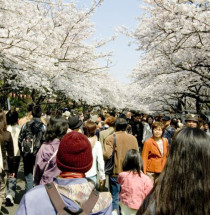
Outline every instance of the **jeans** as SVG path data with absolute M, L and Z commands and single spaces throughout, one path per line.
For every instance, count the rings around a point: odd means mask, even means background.
M 25 157 L 23 157 L 24 171 L 25 178 L 26 182 L 25 187 L 26 192 L 32 188 L 33 188 L 33 170 L 35 162 L 35 156 L 31 154 L 29 154 Z
M 9 195 L 10 195 L 14 198 L 13 199 L 15 198 L 16 188 L 16 178 L 9 178 L 8 176 L 7 183 L 7 187 L 6 196 Z
M 113 201 L 112 199 L 112 205 L 113 211 L 115 208 L 118 212 L 118 214 L 120 214 L 119 201 L 120 185 L 119 183 L 118 185 L 117 178 L 118 177 L 112 177 L 110 176 L 109 180 L 110 186 L 110 190 L 112 197 Z
M 14 198 L 12 199 L 15 199 L 16 189 L 16 187 L 17 175 L 20 162 L 20 156 L 16 156 L 14 157 L 15 173 L 15 177 L 13 178 L 9 178 L 8 176 L 7 183 L 7 187 L 6 196 L 9 195 L 10 195 Z
M 5 197 L 6 190 L 7 176 L 7 172 L 2 172 L 4 173 L 0 173 L 0 212 L 1 210 L 2 204 Z
M 25 186 L 25 190 L 26 192 L 31 189 L 33 188 L 33 183 L 34 185 L 33 180 L 33 175 L 34 174 L 30 173 L 26 175 L 25 176 L 26 183 Z

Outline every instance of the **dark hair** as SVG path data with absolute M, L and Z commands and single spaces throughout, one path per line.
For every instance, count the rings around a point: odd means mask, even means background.
M 96 127 L 97 127 L 95 122 L 94 122 L 90 120 L 89 120 L 87 121 L 83 124 L 83 126 L 84 134 L 88 137 L 93 137 L 95 135 L 96 131 Z
M 51 117 L 49 120 L 48 125 L 47 123 L 47 128 L 45 134 L 45 138 L 47 143 L 48 142 L 54 140 L 56 138 L 60 139 L 66 134 L 68 127 L 68 122 L 65 118 L 57 116 L 58 117 Z
M 42 113 L 42 110 L 40 105 L 35 105 L 32 110 L 32 116 L 38 118 L 40 118 Z
M 100 113 L 99 112 L 98 117 L 100 117 L 103 122 L 105 119 L 104 115 Z
M 128 150 L 125 156 L 123 163 L 123 171 L 134 171 L 138 173 L 140 176 L 141 169 L 142 171 L 143 164 L 142 159 L 139 152 L 137 150 L 133 149 L 129 150 Z
M 127 127 L 127 123 L 128 124 L 126 119 L 124 118 L 119 117 L 119 119 L 118 117 L 115 121 L 115 125 L 116 131 L 125 131 Z
M 29 103 L 27 106 L 27 111 L 29 112 L 33 110 L 34 104 L 35 103 Z
M 174 117 L 174 118 L 171 119 L 170 125 L 175 127 L 176 130 L 178 127 L 178 119 Z
M 155 215 L 166 215 L 170 214 L 177 215 L 183 214 L 184 215 L 210 215 L 210 182 L 210 173 L 209 169 L 210 157 L 210 139 L 205 132 L 197 128 L 191 128 L 187 127 L 180 130 L 176 135 L 172 142 L 169 152 L 169 156 L 165 167 L 163 171 L 156 182 L 154 190 L 149 196 L 150 200 L 145 200 L 145 201 L 137 214 L 149 214 L 149 207 L 146 207 L 145 204 L 151 205 L 152 201 L 155 205 Z
M 8 125 L 14 125 L 18 123 L 18 112 L 15 110 L 9 110 L 6 115 L 7 126 Z
M 148 115 L 147 117 L 147 121 L 148 123 L 148 119 L 151 118 L 153 121 L 154 119 L 152 115 Z

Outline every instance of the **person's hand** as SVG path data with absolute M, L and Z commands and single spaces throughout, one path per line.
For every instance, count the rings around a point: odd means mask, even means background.
M 105 184 L 105 180 L 101 179 L 99 181 L 99 190 L 102 191 L 104 190 Z
M 15 174 L 16 173 L 10 173 L 9 176 L 9 178 L 14 178 Z

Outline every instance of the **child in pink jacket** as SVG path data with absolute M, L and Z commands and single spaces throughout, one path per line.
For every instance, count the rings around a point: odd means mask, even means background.
M 121 214 L 124 215 L 132 215 L 136 214 L 137 211 L 141 205 L 146 196 L 147 196 L 153 187 L 153 183 L 151 179 L 141 171 L 143 163 L 139 153 L 136 149 L 132 149 L 128 151 L 127 151 L 123 164 L 123 172 L 120 173 L 118 177 L 118 182 L 121 186 L 120 198 Z

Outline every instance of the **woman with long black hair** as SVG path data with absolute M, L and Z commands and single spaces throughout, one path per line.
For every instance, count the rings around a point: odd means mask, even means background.
M 210 160 L 210 139 L 205 132 L 197 128 L 184 128 L 177 133 L 171 145 L 167 162 L 163 171 L 160 175 L 153 190 L 148 197 L 147 197 L 137 213 L 137 215 L 169 215 L 206 215 L 210 215 L 210 172 L 209 168 Z

